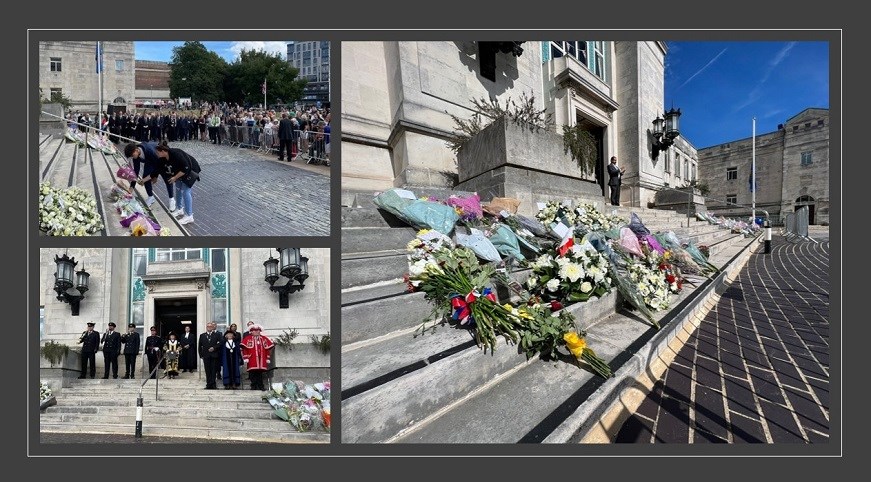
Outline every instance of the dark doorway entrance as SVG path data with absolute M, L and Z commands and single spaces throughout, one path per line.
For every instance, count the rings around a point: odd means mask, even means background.
M 196 334 L 197 325 L 196 298 L 170 298 L 155 300 L 155 325 L 158 329 L 158 333 L 163 340 L 167 340 L 170 332 L 175 333 L 177 338 L 184 332 L 184 326 L 188 323 L 191 327 L 191 332 Z
M 801 207 L 806 206 L 808 207 L 808 225 L 815 225 L 815 202 L 814 198 L 808 195 L 803 195 L 796 199 L 795 206 L 795 211 L 798 211 Z
M 607 177 L 605 173 L 606 165 L 604 157 L 604 128 L 586 119 L 579 112 L 577 115 L 577 123 L 582 129 L 587 131 L 592 134 L 596 141 L 596 146 L 597 156 L 594 171 L 596 182 L 600 187 L 602 191 L 602 195 L 606 195 L 606 191 Z

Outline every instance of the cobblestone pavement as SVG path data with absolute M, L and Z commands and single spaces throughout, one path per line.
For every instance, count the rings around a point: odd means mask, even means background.
M 192 236 L 330 236 L 330 177 L 275 159 L 264 153 L 205 142 L 190 141 L 171 143 L 172 147 L 181 148 L 195 157 L 202 167 L 201 180 L 194 185 L 193 194 L 194 223 L 184 225 Z M 156 194 L 168 207 L 168 196 L 164 185 L 160 180 L 153 189 Z
M 829 253 L 828 231 L 812 233 L 820 244 L 807 241 L 791 243 L 778 236 L 773 236 L 771 254 L 764 254 L 762 249 L 751 256 L 737 278 L 723 294 L 716 307 L 710 311 L 639 408 L 622 426 L 616 438 L 617 443 L 826 443 L 829 439 Z

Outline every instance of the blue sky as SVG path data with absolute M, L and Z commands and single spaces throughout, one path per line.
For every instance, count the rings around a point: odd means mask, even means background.
M 233 62 L 243 48 L 249 50 L 253 49 L 260 50 L 266 50 L 271 53 L 280 53 L 282 58 L 286 58 L 286 41 L 202 41 L 206 48 L 216 53 L 229 62 Z M 182 41 L 134 41 L 135 55 L 137 60 L 171 61 L 173 47 L 184 45 Z
M 689 42 L 668 42 L 665 71 L 665 110 L 673 107 L 681 109 L 680 128 L 682 136 L 698 149 L 752 136 L 752 118 L 756 117 L 756 135 L 775 131 L 779 125 L 808 107 L 829 107 L 829 42 L 709 42 L 693 41 Z

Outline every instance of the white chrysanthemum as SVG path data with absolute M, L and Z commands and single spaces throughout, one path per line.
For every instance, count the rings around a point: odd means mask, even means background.
M 560 283 L 559 279 L 555 278 L 553 278 L 546 283 L 547 290 L 553 292 L 557 291 L 559 289 Z
M 413 277 L 417 277 L 424 273 L 427 265 L 427 261 L 423 259 L 414 262 L 414 263 L 409 266 L 409 274 Z
M 537 286 L 538 282 L 538 278 L 534 276 L 530 276 L 527 280 L 526 285 L 531 289 L 532 289 Z
M 574 263 L 568 262 L 563 265 L 560 269 L 559 274 L 562 279 L 567 279 L 572 282 L 575 282 L 584 277 L 584 272 L 580 265 Z
M 533 268 L 544 268 L 549 267 L 553 259 L 549 254 L 545 254 L 538 257 L 532 264 Z
M 593 286 L 590 282 L 586 282 L 586 281 L 581 284 L 580 288 L 581 292 L 586 293 L 592 292 Z

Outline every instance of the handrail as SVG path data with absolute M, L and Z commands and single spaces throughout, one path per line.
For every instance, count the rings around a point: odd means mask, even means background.
M 116 134 L 114 134 L 100 128 L 81 123 L 50 113 L 43 111 L 41 111 L 42 114 L 58 119 L 68 124 L 74 124 L 78 126 L 86 128 L 89 132 L 91 130 L 102 133 L 104 135 L 110 135 L 126 141 L 138 144 L 142 142 Z
M 159 379 L 156 375 L 156 371 L 160 368 L 161 363 L 165 358 L 165 353 L 163 353 L 157 361 L 155 366 L 141 384 L 139 390 L 139 398 L 142 398 L 142 392 L 144 387 L 153 375 L 155 380 L 155 400 L 159 399 L 158 398 Z M 143 355 L 148 356 L 144 353 L 143 351 Z
M 680 188 L 675 188 L 668 186 L 663 186 L 658 188 L 646 187 L 644 188 L 655 192 L 672 191 L 684 193 L 688 193 L 689 198 L 688 205 L 691 204 L 692 197 L 696 195 L 694 192 L 692 187 Z M 730 201 L 705 196 L 700 194 L 697 194 L 707 201 L 710 200 L 725 204 L 729 206 L 746 208 L 750 209 L 754 209 L 752 205 L 747 205 L 729 202 Z M 767 210 L 756 207 L 755 209 L 764 213 L 767 222 L 770 218 L 769 212 Z M 641 182 L 635 182 L 629 186 L 632 187 L 641 187 Z M 688 208 L 688 219 L 690 218 Z

